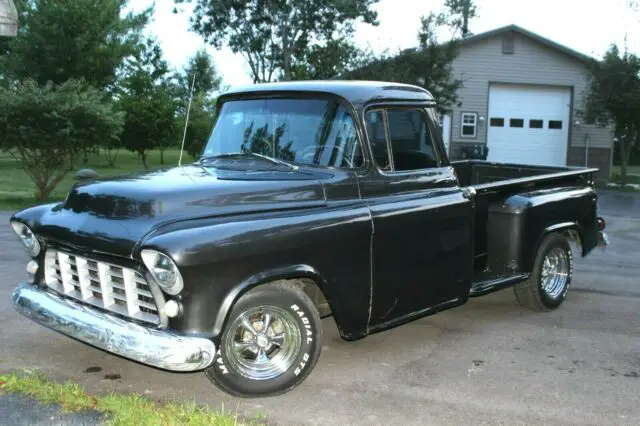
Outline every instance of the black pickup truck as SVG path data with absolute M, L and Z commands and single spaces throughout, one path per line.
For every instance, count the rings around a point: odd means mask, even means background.
M 212 132 L 198 162 L 119 177 L 78 182 L 63 201 L 29 208 L 16 213 L 10 222 L 31 258 L 26 269 L 31 279 L 19 284 L 11 297 L 16 310 L 38 323 L 103 350 L 151 366 L 172 371 L 202 371 L 223 391 L 242 397 L 276 395 L 293 389 L 309 375 L 320 357 L 326 316 L 332 316 L 343 339 L 350 341 L 466 303 L 471 298 L 512 286 L 517 301 L 527 308 L 546 312 L 563 303 L 572 279 L 574 242 L 581 257 L 606 244 L 605 221 L 598 216 L 594 174 L 598 169 L 529 166 L 473 161 L 450 162 L 445 152 L 432 95 L 419 87 L 383 82 L 329 81 L 272 83 L 231 90 L 219 98 Z

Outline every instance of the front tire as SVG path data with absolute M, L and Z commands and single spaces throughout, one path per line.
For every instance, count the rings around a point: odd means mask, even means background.
M 573 253 L 567 238 L 557 233 L 552 233 L 545 236 L 537 252 L 531 276 L 528 280 L 514 286 L 515 299 L 524 307 L 537 311 L 548 311 L 559 307 L 565 300 L 573 276 Z
M 212 365 L 205 370 L 206 376 L 219 388 L 229 394 L 241 397 L 261 397 L 278 395 L 290 391 L 303 382 L 315 366 L 320 355 L 322 344 L 322 324 L 318 313 L 312 301 L 300 287 L 289 281 L 279 281 L 254 288 L 242 296 L 234 306 L 224 328 L 216 357 Z

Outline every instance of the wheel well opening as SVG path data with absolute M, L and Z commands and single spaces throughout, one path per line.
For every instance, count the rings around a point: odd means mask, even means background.
M 570 228 L 565 230 L 562 234 L 567 238 L 571 247 L 574 252 L 582 253 L 583 249 L 583 244 L 582 239 L 579 232 L 576 228 Z
M 332 316 L 332 312 L 329 300 L 325 296 L 322 290 L 315 281 L 309 278 L 298 278 L 289 280 L 305 292 L 305 293 L 313 302 L 321 318 Z

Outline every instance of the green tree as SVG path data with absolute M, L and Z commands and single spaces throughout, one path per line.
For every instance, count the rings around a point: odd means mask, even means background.
M 601 61 L 593 60 L 590 67 L 589 80 L 584 114 L 587 122 L 605 126 L 613 125 L 620 149 L 621 171 L 622 184 L 626 184 L 627 168 L 630 155 L 633 150 L 640 146 L 640 57 L 626 51 L 622 52 L 614 43 L 605 54 Z
M 62 2 L 54 0 L 17 0 L 16 4 L 19 15 L 20 24 L 17 36 L 0 46 L 0 78 L 5 87 L 25 79 L 32 79 L 43 86 L 49 82 L 59 85 L 73 79 L 81 80 L 102 92 L 106 99 L 110 97 L 116 83 L 119 71 L 125 58 L 135 53 L 143 30 L 149 19 L 152 9 L 148 9 L 138 14 L 125 12 L 128 0 L 75 0 Z M 116 160 L 111 154 L 118 151 L 113 149 L 118 143 L 115 139 L 99 143 L 106 148 L 108 162 L 112 163 Z M 82 150 L 84 163 L 87 163 L 88 153 L 99 146 L 88 140 Z
M 46 201 L 59 182 L 73 169 L 76 160 L 87 142 L 96 144 L 100 141 L 116 139 L 121 131 L 123 119 L 122 114 L 113 111 L 111 104 L 105 101 L 102 93 L 79 80 L 70 80 L 60 85 L 56 85 L 50 82 L 42 86 L 30 79 L 23 82 L 11 84 L 9 88 L 0 88 L 0 135 L 0 147 L 18 160 L 37 188 L 36 197 L 38 201 Z
M 443 113 L 449 112 L 453 107 L 461 104 L 456 91 L 463 86 L 463 81 L 452 73 L 452 64 L 457 55 L 457 46 L 454 38 L 445 42 L 440 42 L 437 37 L 438 30 L 447 25 L 449 17 L 446 13 L 431 13 L 421 18 L 421 27 L 418 33 L 419 48 L 405 50 L 395 55 L 391 55 L 386 52 L 378 56 L 371 57 L 364 66 L 346 73 L 343 77 L 351 79 L 367 79 L 399 82 L 416 85 L 425 88 L 431 92 L 438 102 L 438 112 Z
M 156 148 L 161 151 L 161 163 L 164 164 L 163 152 L 177 140 L 175 112 L 176 114 L 176 104 L 170 80 L 170 70 L 166 62 L 162 57 L 162 51 L 154 38 L 148 38 L 133 57 L 127 60 L 118 94 L 120 109 L 126 114 L 123 132 L 121 138 L 123 146 L 129 150 L 138 153 L 145 168 L 148 169 L 147 156 L 147 151 Z
M 217 92 L 223 89 L 223 81 L 222 76 L 220 76 L 211 56 L 204 49 L 200 49 L 188 61 L 181 72 L 176 77 L 178 84 L 180 97 L 184 99 L 188 99 L 194 75 L 195 79 L 193 88 L 193 92 L 200 94 L 204 93 L 211 99 Z
M 194 14 L 191 20 L 192 28 L 216 48 L 226 45 L 235 53 L 240 53 L 249 65 L 254 82 L 268 82 L 280 76 L 283 80 L 290 80 L 292 76 L 292 66 L 297 58 L 304 54 L 312 41 L 322 44 L 336 35 L 348 35 L 353 33 L 353 24 L 358 20 L 377 26 L 377 13 L 370 8 L 380 0 L 351 0 L 347 1 L 317 0 L 174 0 L 175 4 L 186 3 L 196 3 Z
M 445 17 L 448 25 L 453 29 L 455 36 L 466 36 L 469 32 L 468 25 L 470 20 L 478 16 L 478 11 L 474 0 L 445 0 L 445 4 L 444 4 L 446 11 Z
M 135 52 L 142 33 L 150 18 L 153 9 L 148 9 L 138 14 L 130 13 L 124 14 L 128 0 L 21 0 L 16 2 L 20 17 L 20 28 L 17 36 L 5 46 L 5 54 L 0 57 L 0 70 L 10 79 L 32 78 L 41 85 L 50 81 L 56 84 L 61 84 L 72 78 L 85 80 L 91 85 L 99 89 L 113 87 L 117 77 L 117 71 L 125 58 Z
M 345 37 L 329 40 L 323 44 L 315 44 L 311 46 L 296 59 L 291 69 L 291 80 L 309 80 L 330 79 L 344 72 L 356 69 L 366 64 L 368 59 L 372 54 L 357 47 L 350 38 Z
M 222 78 L 219 74 L 211 56 L 204 50 L 200 50 L 191 58 L 176 79 L 178 83 L 178 123 L 184 130 L 185 122 L 187 126 L 184 134 L 185 144 L 185 149 L 193 159 L 198 158 L 208 138 L 212 128 L 215 109 L 215 103 L 216 95 L 225 88 L 222 82 Z M 193 81 L 193 94 L 188 121 L 186 115 L 192 83 Z

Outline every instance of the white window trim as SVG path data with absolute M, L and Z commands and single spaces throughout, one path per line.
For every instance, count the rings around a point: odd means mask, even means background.
M 461 114 L 460 131 L 460 137 L 463 138 L 476 138 L 477 136 L 477 113 L 462 112 Z M 467 135 L 463 134 L 463 130 L 464 126 L 472 126 L 473 128 L 473 135 Z M 469 117 L 473 117 L 473 124 L 464 124 L 465 118 Z

